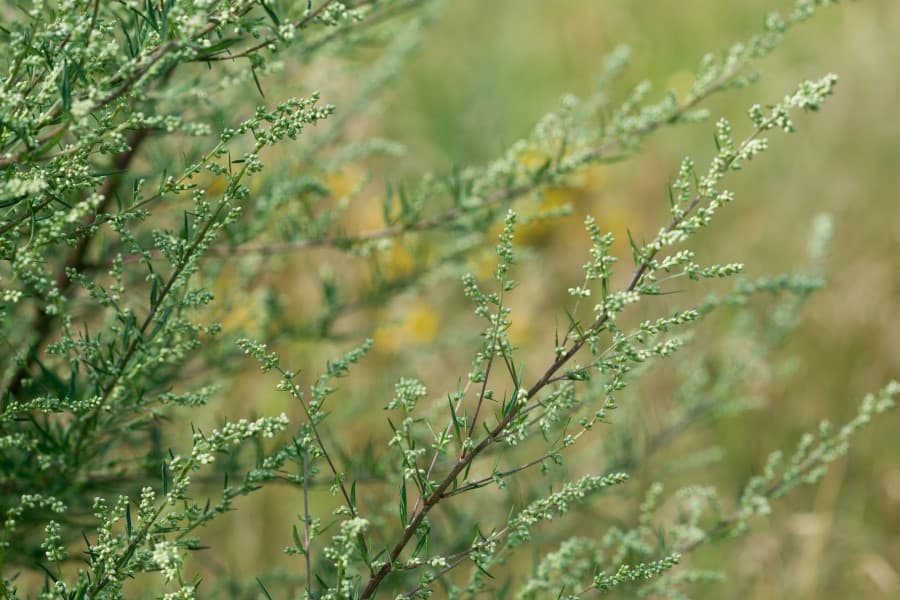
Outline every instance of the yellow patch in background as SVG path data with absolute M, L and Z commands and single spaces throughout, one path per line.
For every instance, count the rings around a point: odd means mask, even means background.
M 376 350 L 385 353 L 394 353 L 411 346 L 427 345 L 436 339 L 440 328 L 440 320 L 436 310 L 424 302 L 417 302 L 398 320 L 377 327 L 373 335 Z

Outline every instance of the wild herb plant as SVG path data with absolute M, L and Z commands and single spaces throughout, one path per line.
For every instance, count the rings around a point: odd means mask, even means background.
M 609 90 L 628 65 L 628 49 L 616 49 L 604 62 L 596 94 L 581 99 L 570 96 L 494 162 L 387 186 L 378 226 L 354 231 L 352 213 L 373 187 L 364 180 L 340 192 L 328 175 L 377 155 L 391 160 L 400 150 L 392 141 L 359 137 L 352 127 L 397 76 L 428 21 L 439 17 L 439 3 L 425 0 L 287 1 L 270 0 L 6 1 L 1 35 L 7 71 L 0 82 L 0 321 L 3 357 L 0 384 L 0 557 L 5 597 L 80 598 L 131 597 L 461 597 L 578 598 L 599 592 L 682 598 L 690 584 L 720 580 L 721 573 L 683 565 L 691 550 L 740 535 L 789 490 L 816 482 L 871 418 L 892 407 L 899 383 L 864 399 L 855 418 L 840 426 L 827 421 L 775 453 L 732 503 L 689 469 L 713 460 L 709 451 L 669 456 L 656 484 L 633 487 L 628 475 L 688 431 L 752 408 L 751 381 L 795 325 L 806 298 L 823 284 L 821 263 L 831 224 L 826 215 L 814 220 L 807 271 L 771 277 L 747 278 L 740 262 L 701 264 L 688 243 L 734 200 L 726 178 L 767 150 L 768 136 L 794 132 L 793 113 L 820 110 L 838 83 L 831 73 L 750 107 L 747 122 L 715 121 L 713 158 L 700 164 L 685 157 L 668 190 L 669 217 L 648 242 L 629 238 L 630 253 L 615 256 L 613 235 L 590 216 L 583 225 L 590 245 L 581 282 L 560 283 L 572 299 L 547 350 L 514 347 L 508 333 L 516 317 L 509 304 L 523 260 L 516 246 L 517 202 L 569 182 L 590 166 L 632 157 L 646 137 L 665 127 L 706 122 L 705 99 L 753 82 L 753 64 L 773 51 L 787 32 L 832 1 L 799 0 L 787 16 L 770 14 L 758 36 L 702 59 L 688 94 L 652 97 L 648 82 L 617 102 Z M 292 335 L 350 346 L 333 324 L 356 303 L 384 304 L 413 287 L 459 274 L 500 223 L 493 279 L 461 274 L 461 290 L 484 325 L 456 389 L 432 389 L 398 365 L 394 398 L 365 397 L 388 411 L 382 432 L 371 429 L 371 453 L 348 457 L 332 407 L 338 384 L 373 346 L 363 335 L 317 377 L 269 347 Z M 216 281 L 238 270 L 239 288 L 259 285 L 266 267 L 320 247 L 375 266 L 369 285 L 349 285 L 326 266 L 301 280 L 318 282 L 320 311 L 289 327 L 274 296 L 257 309 L 255 335 L 237 335 L 216 323 Z M 201 579 L 197 566 L 219 550 L 205 528 L 231 511 L 252 510 L 255 491 L 299 491 L 298 521 L 283 525 L 293 568 L 268 571 L 248 583 L 227 572 Z M 273 413 L 204 427 L 194 424 L 231 392 L 228 374 L 250 355 L 299 408 L 298 418 Z M 657 369 L 673 369 L 667 412 L 653 424 L 642 418 L 640 379 Z M 379 278 L 379 259 L 413 236 L 431 244 L 404 278 Z M 318 73 L 342 75 L 347 61 L 355 65 L 350 101 L 334 106 L 312 89 Z M 718 313 L 723 334 L 715 353 L 690 346 L 697 323 Z M 682 306 L 668 296 L 676 284 L 703 287 L 724 277 L 732 286 Z M 686 471 L 695 482 L 668 493 L 663 478 Z M 291 82 L 299 97 L 272 97 L 278 78 Z M 601 525 L 576 525 L 606 505 L 611 511 Z M 334 502 L 313 493 L 325 485 Z

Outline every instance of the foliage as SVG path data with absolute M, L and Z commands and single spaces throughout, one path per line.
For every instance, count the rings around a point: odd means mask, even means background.
M 570 96 L 491 163 L 387 184 L 374 225 L 358 230 L 360 208 L 373 190 L 366 177 L 341 181 L 377 158 L 391 161 L 401 150 L 387 139 L 360 139 L 355 129 L 396 77 L 440 3 L 417 0 L 283 2 L 198 0 L 5 2 L 2 37 L 8 71 L 0 85 L 0 264 L 3 371 L 0 383 L 0 510 L 4 515 L 0 554 L 5 596 L 97 598 L 139 594 L 188 599 L 202 594 L 201 573 L 186 562 L 218 550 L 205 547 L 206 529 L 260 489 L 298 490 L 302 506 L 287 554 L 297 558 L 291 570 L 261 574 L 248 589 L 236 574 L 224 573 L 207 584 L 218 595 L 291 594 L 314 598 L 508 595 L 577 598 L 598 591 L 682 597 L 687 585 L 719 580 L 719 573 L 681 566 L 691 550 L 742 534 L 776 500 L 799 485 L 815 483 L 870 419 L 892 407 L 900 385 L 893 383 L 863 401 L 857 416 L 838 428 L 824 421 L 788 455 L 776 451 L 730 509 L 716 490 L 693 480 L 665 498 L 662 481 L 630 493 L 629 514 L 605 516 L 603 537 L 571 536 L 554 519 L 599 506 L 631 484 L 628 476 L 688 430 L 749 409 L 752 381 L 791 330 L 807 297 L 822 284 L 820 264 L 831 226 L 827 216 L 815 221 L 807 273 L 751 279 L 738 262 L 704 265 L 686 245 L 735 199 L 725 180 L 768 148 L 768 135 L 794 132 L 794 113 L 819 111 L 836 87 L 835 74 L 802 83 L 777 103 L 752 105 L 743 137 L 723 118 L 714 123 L 714 153 L 705 169 L 686 157 L 668 190 L 669 218 L 646 243 L 628 237 L 630 268 L 618 269 L 616 237 L 591 216 L 584 223 L 590 245 L 582 281 L 560 286 L 572 297 L 548 354 L 515 345 L 510 336 L 519 265 L 517 203 L 565 186 L 599 164 L 628 159 L 656 130 L 705 121 L 707 98 L 752 83 L 752 64 L 771 53 L 789 30 L 832 1 L 800 0 L 786 17 L 769 14 L 759 35 L 702 59 L 689 92 L 652 99 L 646 81 L 617 103 L 610 88 L 628 66 L 628 49 L 617 48 L 604 62 L 596 93 L 583 99 Z M 418 378 L 397 374 L 384 435 L 371 431 L 371 452 L 362 458 L 343 454 L 337 383 L 372 349 L 364 334 L 313 378 L 273 347 L 296 335 L 326 348 L 347 342 L 334 323 L 357 305 L 384 306 L 406 291 L 457 275 L 483 326 L 477 338 L 460 334 L 472 354 L 471 369 L 450 392 L 433 392 Z M 273 294 L 237 328 L 216 312 L 217 296 L 279 283 L 293 252 L 332 251 L 338 258 L 300 280 L 318 290 L 318 311 L 298 325 Z M 300 411 L 230 420 L 217 410 L 218 426 L 198 425 L 229 389 L 244 354 L 253 358 Z M 653 424 L 642 418 L 640 381 L 650 372 L 674 367 L 668 414 Z M 339 106 L 321 102 L 315 73 L 339 79 L 349 69 L 351 100 Z M 718 319 L 725 345 L 717 353 L 691 345 L 702 320 Z M 491 234 L 498 238 L 493 278 L 465 271 Z M 712 287 L 721 278 L 732 286 L 681 305 L 670 297 L 677 284 Z M 697 453 L 666 457 L 670 474 L 710 460 Z M 527 575 L 510 563 L 525 547 L 538 559 Z M 278 78 L 289 80 L 300 97 L 274 98 Z M 364 478 L 382 484 L 384 493 L 358 485 Z M 347 266 L 348 257 L 369 265 L 371 272 Z M 324 483 L 333 499 L 314 495 Z M 553 206 L 541 219 L 566 212 Z M 260 281 L 266 266 L 275 279 Z

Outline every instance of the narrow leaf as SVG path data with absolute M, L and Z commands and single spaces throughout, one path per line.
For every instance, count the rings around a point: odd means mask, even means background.
M 408 523 L 407 504 L 407 495 L 405 482 L 402 482 L 400 490 L 400 518 L 402 526 L 406 527 Z

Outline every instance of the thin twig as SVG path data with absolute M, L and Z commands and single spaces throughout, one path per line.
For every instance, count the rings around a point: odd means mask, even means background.
M 303 449 L 303 486 L 304 520 L 305 531 L 304 544 L 304 555 L 306 563 L 306 582 L 307 594 L 309 598 L 313 598 L 312 589 L 312 581 L 311 564 L 312 560 L 311 553 L 311 516 L 309 508 L 309 495 L 308 450 Z
M 288 377 L 287 372 L 279 367 L 278 370 L 290 385 L 294 396 L 299 402 L 307 418 L 308 424 L 316 440 L 316 442 L 332 473 L 344 499 L 345 503 L 353 517 L 358 517 L 359 513 L 357 508 L 354 504 L 346 488 L 342 474 L 337 468 L 328 451 L 316 424 L 314 416 L 310 410 L 308 405 L 303 398 L 302 392 L 292 378 Z M 357 538 L 364 553 L 368 556 L 368 551 L 367 544 L 363 535 L 359 533 Z M 374 571 L 369 564 L 370 572 Z

